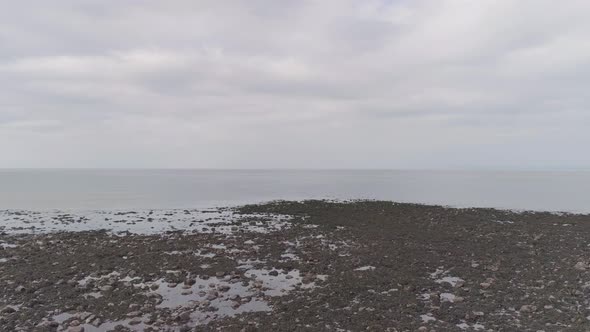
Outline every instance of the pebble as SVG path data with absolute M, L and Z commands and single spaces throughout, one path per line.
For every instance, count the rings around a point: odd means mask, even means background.
M 270 271 L 269 274 L 271 276 L 278 276 L 279 272 L 278 274 L 278 271 L 274 270 L 272 271 Z
M 532 312 L 536 310 L 536 306 L 530 305 L 522 305 L 519 311 L 522 312 Z

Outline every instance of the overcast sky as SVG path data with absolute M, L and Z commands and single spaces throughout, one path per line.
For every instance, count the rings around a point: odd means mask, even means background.
M 590 1 L 411 1 L 333 0 L 303 1 L 111 1 L 49 1 L 10 1 L 0 11 L 0 167 L 354 168 L 577 168 L 590 166 Z

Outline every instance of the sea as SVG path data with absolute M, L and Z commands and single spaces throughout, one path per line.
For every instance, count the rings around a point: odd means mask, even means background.
M 455 171 L 405 170 L 220 170 L 168 169 L 164 170 L 98 169 L 1 169 L 0 174 L 0 210 L 116 210 L 141 209 L 176 209 L 231 206 L 275 200 L 294 200 L 317 199 L 344 200 L 368 199 L 430 204 L 458 207 L 488 207 L 517 210 L 558 211 L 581 213 L 590 213 L 590 171 Z

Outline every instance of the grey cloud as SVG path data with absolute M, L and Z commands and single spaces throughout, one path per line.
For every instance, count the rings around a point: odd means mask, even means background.
M 590 139 L 587 129 L 590 101 L 585 91 L 590 82 L 590 22 L 585 18 L 590 6 L 585 0 L 557 4 L 551 1 L 310 1 L 119 1 L 115 4 L 92 0 L 74 1 L 59 0 L 50 2 L 19 1 L 6 6 L 0 16 L 0 148 L 9 157 L 0 161 L 0 167 L 221 167 L 422 168 L 482 166 L 539 168 L 540 153 L 554 154 L 575 167 L 588 166 L 590 157 L 580 157 Z M 508 154 L 513 160 L 504 163 L 498 158 Z

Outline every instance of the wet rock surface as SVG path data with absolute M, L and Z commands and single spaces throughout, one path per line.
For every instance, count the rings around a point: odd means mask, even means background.
M 182 224 L 172 220 L 175 229 L 154 226 L 160 232 L 132 232 L 148 224 L 167 222 L 163 213 L 145 211 L 117 212 L 122 224 L 133 221 L 129 229 L 66 231 L 50 216 L 22 211 L 1 211 L 4 221 L 0 238 L 0 330 L 8 331 L 367 331 L 582 331 L 590 329 L 590 217 L 583 215 L 502 211 L 490 209 L 460 209 L 386 202 L 343 202 L 308 201 L 304 202 L 277 202 L 235 208 L 223 219 L 204 220 L 203 214 L 185 210 L 171 212 L 170 218 L 182 215 Z M 62 217 L 66 225 L 83 217 Z M 53 226 L 39 232 L 41 222 Z M 85 228 L 94 225 L 87 220 Z

